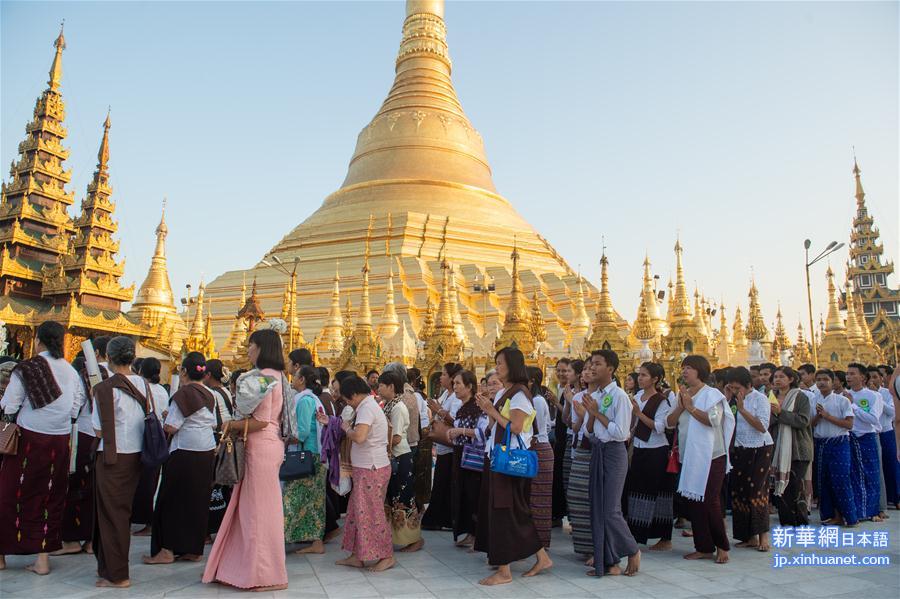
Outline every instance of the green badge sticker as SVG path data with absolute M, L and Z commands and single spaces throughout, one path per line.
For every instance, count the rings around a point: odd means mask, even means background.
M 613 400 L 612 396 L 608 394 L 603 397 L 601 404 L 602 411 L 604 415 L 612 404 Z
M 859 404 L 860 408 L 867 412 L 867 413 L 870 412 L 871 407 L 868 400 L 864 398 L 859 401 Z
M 731 410 L 734 415 L 737 415 L 738 409 L 737 405 L 735 404 L 736 405 L 731 405 Z

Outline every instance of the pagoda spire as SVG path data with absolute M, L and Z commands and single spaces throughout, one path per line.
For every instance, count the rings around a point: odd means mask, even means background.
M 547 340 L 547 334 L 539 300 L 537 288 L 535 289 L 532 298 L 530 314 L 530 326 L 531 334 L 537 344 L 541 344 Z
M 865 203 L 865 194 L 861 180 L 861 168 L 860 170 L 855 154 L 854 157 L 854 163 L 853 172 L 855 180 L 855 196 L 858 207 L 864 207 Z
M 840 315 L 837 293 L 837 288 L 834 281 L 834 272 L 829 264 L 826 274 L 828 285 L 828 312 L 824 330 L 826 334 L 830 332 L 846 332 L 846 327 Z
M 446 255 L 442 253 L 441 264 L 442 280 L 440 297 L 435 325 L 437 330 L 441 331 L 455 329 L 454 325 L 451 305 L 449 277 L 450 266 L 446 259 Z
M 586 343 L 585 349 L 589 350 L 606 349 L 611 349 L 621 354 L 626 350 L 625 343 L 619 332 L 618 320 L 611 298 L 608 271 L 609 261 L 604 249 L 600 259 L 601 271 L 601 285 L 595 318 L 590 335 Z
M 64 20 L 61 24 L 59 34 L 53 44 L 56 49 L 55 55 L 50 68 L 49 75 L 48 86 L 51 91 L 58 91 L 61 85 L 62 77 L 62 54 L 66 47 L 65 39 L 63 34 L 64 26 Z
M 319 352 L 326 352 L 338 350 L 342 347 L 344 339 L 344 330 L 345 324 L 341 309 L 339 263 L 338 261 L 336 264 L 329 312 L 316 344 Z
M 222 349 L 222 354 L 234 354 L 242 343 L 247 331 L 247 325 L 245 320 L 241 318 L 234 318 L 231 331 Z M 246 302 L 246 294 L 247 290 L 246 283 L 246 273 L 243 273 L 239 302 L 238 307 L 239 311 Z
M 191 352 L 195 351 L 205 354 L 206 346 L 206 324 L 204 316 L 205 284 L 201 279 L 197 296 L 195 300 L 196 307 L 189 331 L 188 337 L 184 340 L 184 347 L 186 351 Z
M 576 292 L 573 304 L 573 317 L 570 326 L 570 336 L 574 339 L 584 337 L 590 329 L 591 322 L 586 309 L 585 304 L 583 286 L 583 280 L 579 271 L 576 283 Z
M 652 340 L 656 335 L 649 309 L 648 310 L 646 296 L 642 294 L 638 309 L 638 315 L 633 328 L 633 334 L 635 338 L 642 342 Z
M 733 356 L 733 351 L 731 346 L 729 330 L 727 324 L 726 308 L 724 302 L 719 304 L 720 320 L 718 334 L 718 342 L 716 350 L 717 361 L 720 366 L 730 364 Z
M 818 350 L 819 365 L 831 368 L 844 368 L 849 361 L 856 359 L 857 355 L 849 339 L 846 326 L 841 317 L 839 309 L 838 291 L 834 279 L 834 272 L 829 264 L 826 274 L 828 285 L 828 312 Z
M 797 342 L 794 347 L 794 358 L 797 365 L 810 362 L 812 360 L 811 353 L 811 347 L 804 337 L 803 327 L 802 323 L 798 323 L 797 334 Z
M 369 287 L 369 266 L 370 242 L 373 222 L 370 214 L 369 227 L 367 233 L 362 271 L 362 288 L 359 312 L 356 324 L 356 328 L 362 330 L 371 330 L 372 326 L 372 318 L 370 306 Z
M 257 290 L 257 280 L 254 276 L 250 294 L 237 314 L 238 318 L 243 319 L 246 323 L 247 331 L 253 331 L 257 322 L 263 319 L 265 315 L 260 305 Z
M 655 334 L 659 335 L 663 333 L 663 325 L 664 321 L 660 315 L 658 304 L 656 300 L 656 291 L 654 287 L 649 255 L 645 253 L 645 258 L 643 262 L 643 272 L 641 298 L 648 312 Z
M 165 221 L 165 201 L 164 199 L 160 221 L 155 230 L 156 242 L 149 270 L 134 299 L 133 308 L 157 308 L 162 311 L 175 313 L 176 309 L 174 298 L 167 269 L 166 240 L 168 233 L 168 227 Z
M 699 290 L 695 285 L 694 298 L 694 321 L 702 334 L 708 338 L 711 337 L 711 331 L 708 329 L 700 294 Z
M 746 347 L 747 341 L 742 318 L 742 314 L 740 306 L 736 306 L 733 324 L 733 343 L 736 349 Z
M 66 208 L 75 202 L 75 193 L 66 191 L 66 185 L 71 181 L 72 171 L 63 167 L 70 153 L 62 144 L 68 134 L 64 125 L 65 105 L 60 92 L 62 72 L 61 54 L 66 44 L 61 30 L 54 44 L 56 52 L 50 71 L 48 86 L 36 100 L 32 119 L 25 127 L 26 138 L 18 145 L 18 159 L 10 166 L 10 181 L 0 185 L 0 242 L 8 247 L 9 257 L 0 264 L 0 294 L 39 300 L 44 296 L 43 282 L 49 268 L 57 279 L 64 279 L 66 274 L 61 261 L 71 252 L 70 243 L 75 230 Z M 55 298 L 55 303 L 66 304 L 70 291 L 61 289 L 66 285 L 59 283 L 61 298 Z
M 747 330 L 747 338 L 752 342 L 760 342 L 764 341 L 768 333 L 764 321 L 758 299 L 758 291 L 755 283 L 755 279 L 751 279 L 751 286 L 748 295 L 750 300 L 749 304 Z
M 673 318 L 669 321 L 674 322 L 690 320 L 692 316 L 691 311 L 690 302 L 685 281 L 682 259 L 683 250 L 679 237 L 675 244 L 676 264 L 676 276 L 674 297 L 672 298 Z
M 782 353 L 791 349 L 791 343 L 784 326 L 781 308 L 779 303 L 776 315 L 776 319 L 772 351 L 773 357 L 781 359 Z
M 495 342 L 495 349 L 500 349 L 509 346 L 515 346 L 527 356 L 532 356 L 537 346 L 530 327 L 530 317 L 525 305 L 519 273 L 519 263 L 520 255 L 518 249 L 517 239 L 515 237 L 512 255 L 512 286 L 509 303 L 505 316 L 503 327 L 500 335 Z
M 393 259 L 389 257 L 389 272 L 387 286 L 385 305 L 383 310 L 379 327 L 381 336 L 386 339 L 391 338 L 400 329 L 400 322 L 396 311 L 395 304 L 394 276 L 393 269 Z
M 112 217 L 115 207 L 111 199 L 112 188 L 109 184 L 109 133 L 111 124 L 109 112 L 103 124 L 103 132 L 98 155 L 98 162 L 91 181 L 88 185 L 86 196 L 81 205 L 81 214 L 74 222 L 77 232 L 72 244 L 72 251 L 54 267 L 45 267 L 42 295 L 53 298 L 54 303 L 62 303 L 73 293 L 81 304 L 108 310 L 111 302 L 117 311 L 123 302 L 132 301 L 135 287 L 122 288 L 119 281 L 124 272 L 125 263 L 115 261 L 120 244 L 112 237 L 119 227 Z
M 846 295 L 845 299 L 847 316 L 846 323 L 847 336 L 853 346 L 865 343 L 865 335 L 857 318 L 855 299 L 853 295 L 852 285 L 849 280 L 845 283 Z

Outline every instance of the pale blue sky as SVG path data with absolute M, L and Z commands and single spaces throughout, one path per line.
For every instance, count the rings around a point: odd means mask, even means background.
M 887 257 L 896 260 L 898 252 L 898 4 L 894 2 L 579 2 L 448 2 L 446 16 L 455 87 L 467 113 L 484 138 L 496 186 L 571 264 L 599 284 L 600 235 L 605 235 L 615 307 L 630 320 L 635 317 L 645 248 L 663 282 L 674 269 L 673 244 L 680 229 L 689 284 L 698 281 L 708 297 L 725 297 L 730 321 L 736 301 L 745 305 L 751 266 L 755 269 L 767 322 L 771 323 L 780 298 L 791 335 L 805 310 L 802 240 L 810 236 L 819 248 L 832 239 L 846 242 L 854 209 L 851 146 L 856 145 L 871 211 L 879 223 Z M 204 273 L 208 281 L 225 270 L 250 266 L 341 185 L 358 134 L 378 109 L 391 83 L 404 12 L 403 2 L 55 3 L 2 1 L 0 31 L 0 165 L 13 161 L 36 98 L 45 87 L 59 21 L 66 19 L 63 92 L 66 103 L 74 189 L 80 200 L 92 173 L 107 105 L 112 105 L 111 171 L 128 283 L 141 282 L 147 270 L 163 195 L 169 197 L 169 265 L 176 294 Z M 824 265 L 814 272 L 815 312 L 826 310 Z M 846 253 L 832 262 L 841 272 Z

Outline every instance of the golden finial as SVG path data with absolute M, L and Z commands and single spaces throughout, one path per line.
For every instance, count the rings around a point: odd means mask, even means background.
M 861 181 L 861 169 L 859 168 L 854 148 L 853 154 L 854 166 L 852 171 L 854 175 L 856 188 L 855 196 L 857 203 L 860 207 L 864 205 L 865 193 Z
M 533 293 L 530 317 L 530 327 L 532 335 L 536 343 L 544 343 L 547 339 L 547 335 L 539 301 L 537 289 L 535 289 Z
M 62 74 L 62 52 L 67 47 L 63 33 L 65 20 L 62 20 L 60 28 L 60 32 L 53 45 L 56 49 L 55 55 L 49 73 L 49 79 L 48 83 L 50 91 L 57 91 L 61 84 Z
M 633 329 L 633 333 L 636 339 L 643 341 L 649 341 L 655 337 L 653 326 L 646 303 L 646 297 L 642 294 L 638 309 L 638 316 Z
M 111 126 L 110 113 L 111 109 L 109 109 L 105 120 L 103 124 L 104 129 L 100 147 L 98 153 L 98 161 L 97 170 L 102 173 L 106 171 L 110 154 L 109 149 L 109 130 Z
M 851 343 L 855 345 L 865 343 L 865 335 L 861 326 L 857 318 L 856 303 L 853 293 L 852 285 L 849 279 L 845 283 L 846 297 L 845 297 L 847 317 L 846 324 L 847 335 Z
M 829 332 L 846 331 L 845 325 L 840 316 L 837 294 L 837 289 L 834 280 L 834 272 L 829 264 L 826 274 L 827 279 L 828 299 L 829 304 L 828 309 L 828 315 L 827 320 L 824 325 L 824 331 Z

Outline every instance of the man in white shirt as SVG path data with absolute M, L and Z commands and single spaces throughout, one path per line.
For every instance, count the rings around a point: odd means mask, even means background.
M 881 377 L 879 391 L 884 401 L 884 405 L 880 423 L 881 427 L 880 440 L 883 471 L 886 489 L 886 503 L 894 505 L 894 509 L 900 509 L 900 461 L 897 454 L 897 445 L 895 432 L 896 408 L 892 393 L 886 385 L 890 385 L 893 369 L 887 365 L 879 365 L 877 368 Z
M 814 407 L 816 415 L 811 421 L 815 446 L 815 464 L 817 468 L 817 482 L 820 516 L 824 524 L 857 525 L 858 519 L 851 480 L 851 466 L 850 431 L 853 427 L 853 414 L 852 403 L 845 397 L 833 392 L 834 373 L 828 369 L 820 369 L 816 374 L 816 382 L 819 393 L 816 397 Z
M 844 394 L 853 402 L 852 408 L 854 417 L 853 426 L 850 437 L 853 457 L 851 473 L 855 500 L 858 508 L 860 520 L 870 519 L 874 522 L 882 521 L 879 511 L 882 470 L 878 455 L 880 446 L 878 436 L 880 429 L 880 419 L 883 409 L 883 401 L 881 395 L 872 391 L 865 386 L 868 380 L 869 374 L 866 366 L 858 363 L 850 363 L 847 368 L 847 375 L 848 388 Z
M 592 451 L 590 465 L 589 499 L 591 507 L 591 520 L 596 576 L 602 573 L 621 574 L 619 563 L 622 557 L 628 557 L 625 575 L 633 575 L 637 573 L 640 563 L 640 551 L 623 515 L 621 507 L 622 495 L 628 468 L 627 450 L 624 443 L 629 439 L 632 416 L 632 404 L 627 394 L 612 380 L 619 365 L 619 359 L 615 351 L 602 349 L 592 352 L 590 366 L 597 390 L 583 397 L 583 403 L 587 413 L 587 430 L 591 439 Z

